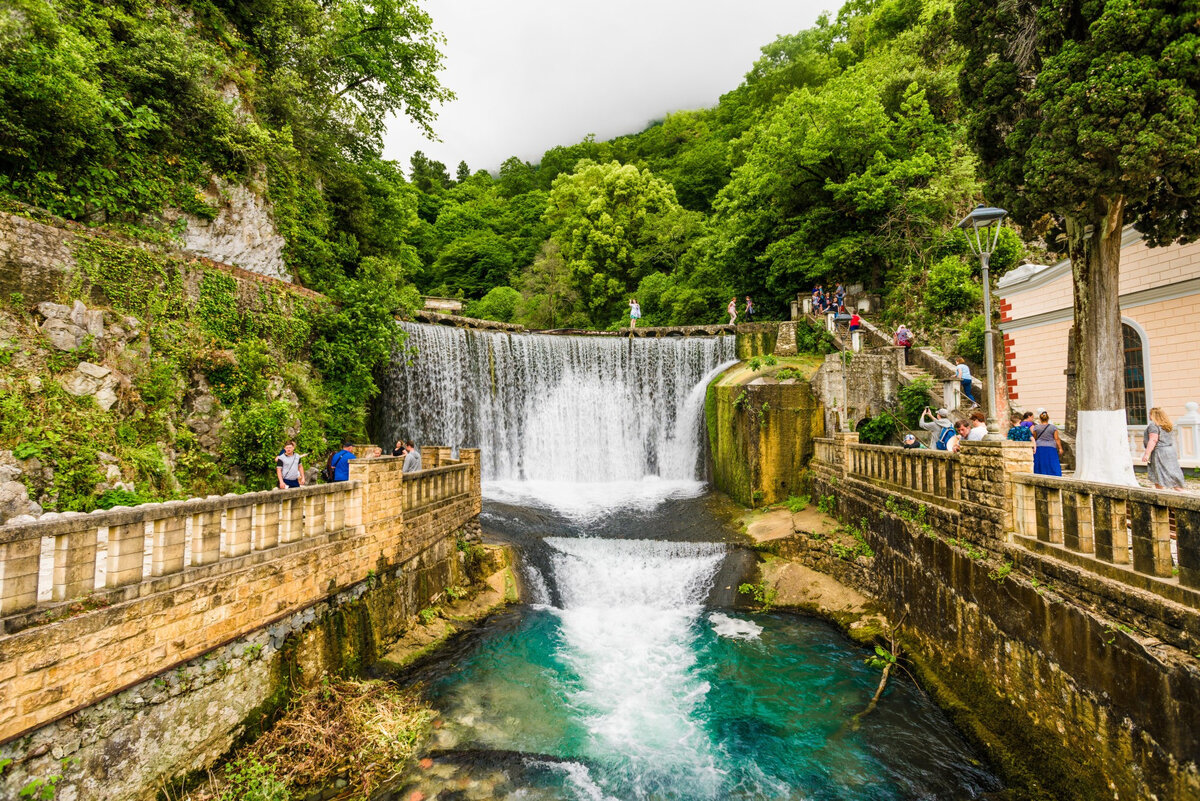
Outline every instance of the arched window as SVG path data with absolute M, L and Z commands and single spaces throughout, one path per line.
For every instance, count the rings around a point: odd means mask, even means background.
M 1148 375 L 1143 338 L 1139 331 L 1127 323 L 1122 323 L 1123 340 L 1125 405 L 1128 425 L 1146 425 L 1148 404 L 1147 391 Z

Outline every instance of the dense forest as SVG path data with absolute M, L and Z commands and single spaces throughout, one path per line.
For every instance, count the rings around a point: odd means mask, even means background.
M 436 104 L 453 96 L 436 78 L 442 64 L 435 24 L 413 0 L 317 2 L 197 0 L 168 6 L 149 0 L 16 0 L 0 19 L 0 193 L 70 218 L 170 237 L 179 211 L 202 217 L 214 213 L 200 190 L 216 177 L 253 186 L 267 195 L 287 244 L 286 260 L 301 283 L 338 297 L 364 268 L 390 285 L 467 299 L 472 314 L 544 327 L 613 327 L 636 294 L 648 323 L 680 324 L 717 321 L 730 295 L 754 295 L 760 315 L 783 317 L 789 299 L 815 282 L 843 280 L 890 292 L 893 313 L 940 320 L 970 310 L 978 297 L 977 269 L 951 224 L 981 196 L 959 100 L 958 73 L 964 54 L 955 43 L 950 0 L 854 0 L 806 31 L 781 36 L 764 48 L 742 83 L 709 108 L 672 114 L 634 135 L 551 147 L 536 165 L 511 157 L 494 174 L 459 163 L 454 171 L 416 152 L 407 170 L 381 157 L 381 135 L 389 115 L 404 113 L 433 130 Z M 1010 232 L 993 264 L 1000 273 L 1022 257 L 1021 239 Z

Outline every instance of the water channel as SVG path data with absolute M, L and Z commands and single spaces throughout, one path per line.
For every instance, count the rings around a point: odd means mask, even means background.
M 413 674 L 441 715 L 424 764 L 377 799 L 437 799 L 812 799 L 984 799 L 1001 785 L 937 707 L 908 679 L 893 680 L 878 708 L 855 729 L 849 724 L 871 699 L 880 674 L 864 662 L 867 651 L 821 620 L 789 614 L 753 614 L 733 609 L 736 583 L 752 560 L 704 482 L 703 391 L 708 379 L 733 359 L 731 339 L 637 340 L 497 334 L 413 325 L 410 340 L 420 349 L 409 364 L 397 364 L 384 389 L 395 401 L 381 423 L 389 436 L 410 433 L 419 440 L 485 448 L 484 531 L 518 547 L 528 604 L 514 607 L 452 643 Z

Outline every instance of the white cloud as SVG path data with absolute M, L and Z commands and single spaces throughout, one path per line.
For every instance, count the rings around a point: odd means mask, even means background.
M 447 164 L 452 174 L 459 160 L 466 160 L 472 169 L 495 169 L 511 154 L 535 162 L 549 146 L 574 143 L 590 132 L 602 139 L 639 130 L 667 112 L 714 105 L 719 95 L 736 87 L 759 54 L 759 49 L 779 36 L 811 26 L 821 11 L 831 7 L 831 0 L 640 0 L 601 0 L 587 3 L 570 0 L 426 0 L 436 28 L 448 37 L 443 83 L 459 96 L 441 109 L 434 127 L 443 142 L 429 142 L 406 117 L 393 120 L 385 136 L 385 156 L 406 164 L 414 149 Z

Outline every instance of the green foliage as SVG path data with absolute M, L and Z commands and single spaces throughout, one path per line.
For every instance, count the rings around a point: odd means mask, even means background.
M 291 796 L 288 784 L 277 776 L 272 765 L 261 760 L 257 756 L 251 755 L 231 761 L 225 769 L 225 777 L 227 785 L 219 797 L 218 801 L 287 801 Z
M 866 540 L 867 521 L 864 517 L 857 526 L 848 523 L 838 528 L 838 534 L 851 536 L 852 544 L 848 545 L 839 541 L 831 540 L 830 549 L 835 556 L 846 561 L 854 561 L 859 557 L 871 558 L 875 555 Z
M 998 583 L 1002 583 L 1012 571 L 1013 567 L 1013 563 L 1010 561 L 1006 561 L 999 567 L 989 572 L 988 576 L 992 580 Z
M 773 586 L 769 586 L 764 582 L 756 583 L 744 583 L 738 586 L 738 594 L 751 596 L 755 602 L 759 605 L 759 611 L 764 612 L 770 611 L 778 596 L 778 589 Z
M 465 310 L 466 316 L 482 319 L 504 322 L 513 322 L 522 299 L 521 293 L 507 285 L 491 288 L 481 300 L 468 304 Z
M 880 414 L 858 425 L 856 430 L 859 435 L 859 441 L 866 444 L 880 445 L 885 443 L 890 437 L 896 433 L 896 426 L 895 419 L 889 414 Z
M 975 364 L 983 364 L 985 357 L 985 350 L 984 319 L 982 315 L 976 315 L 970 319 L 960 332 L 956 340 L 955 351 L 965 359 Z
M 925 303 L 929 311 L 940 314 L 952 313 L 970 309 L 976 306 L 982 297 L 980 288 L 973 280 L 971 267 L 959 256 L 947 256 L 936 263 L 930 268 L 926 285 Z
M 807 378 L 807 374 L 804 370 L 791 368 L 782 368 L 774 373 L 774 378 L 780 381 L 803 380 Z
M 832 517 L 836 515 L 837 505 L 837 497 L 833 494 L 827 494 L 819 498 L 818 503 L 818 509 L 824 514 Z
M 898 390 L 897 395 L 899 406 L 899 415 L 903 424 L 909 428 L 917 428 L 922 412 L 931 405 L 932 401 L 931 393 L 932 385 L 928 380 L 918 380 L 903 386 Z
M 789 496 L 785 503 L 790 512 L 794 514 L 805 510 L 808 506 L 811 500 L 811 496 L 807 495 L 801 496 Z
M 456 543 L 458 551 L 462 554 L 463 568 L 469 583 L 476 584 L 486 578 L 486 551 L 481 545 L 459 538 Z
M 426 607 L 418 612 L 418 616 L 423 626 L 424 625 L 428 625 L 441 614 L 441 609 L 438 607 Z

